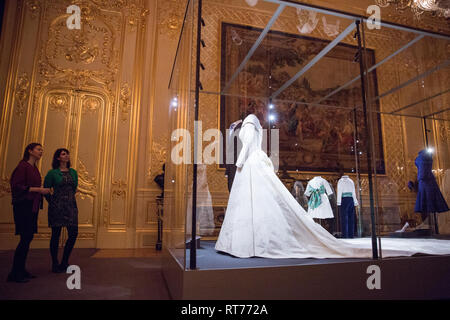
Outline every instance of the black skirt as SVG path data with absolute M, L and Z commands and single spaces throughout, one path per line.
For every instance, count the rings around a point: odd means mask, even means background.
M 37 233 L 38 212 L 33 212 L 33 201 L 26 200 L 18 202 L 13 205 L 14 220 L 15 224 L 15 235 L 28 234 L 32 234 Z

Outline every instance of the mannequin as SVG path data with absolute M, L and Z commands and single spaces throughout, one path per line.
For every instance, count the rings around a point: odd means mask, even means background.
M 356 196 L 355 188 L 354 183 L 347 175 L 344 175 L 339 179 L 337 189 L 338 189 L 337 204 L 340 210 L 342 237 L 345 238 L 354 238 L 355 220 L 355 207 L 359 205 Z
M 296 180 L 294 184 L 291 191 L 292 194 L 299 204 L 306 210 L 307 210 L 308 206 L 308 200 L 306 196 L 305 195 L 305 190 L 303 184 L 300 180 Z
M 228 182 L 228 189 L 230 192 L 236 171 L 236 167 L 235 164 L 237 159 L 237 155 L 240 148 L 237 141 L 235 139 L 239 136 L 239 131 L 242 125 L 242 120 L 240 119 L 231 124 L 229 130 L 227 134 L 227 153 L 226 158 L 227 160 L 225 174 L 227 178 Z M 232 157 L 232 161 L 228 160 Z
M 198 236 L 205 236 L 212 235 L 215 229 L 214 214 L 213 210 L 211 194 L 210 194 L 207 179 L 207 164 L 198 164 L 197 183 L 197 219 L 196 232 Z M 192 193 L 191 193 L 187 204 L 186 221 L 186 230 L 190 233 L 192 229 Z
M 328 197 L 330 195 L 333 193 L 329 184 L 325 179 L 320 176 L 316 176 L 308 182 L 306 190 L 305 195 L 310 198 L 308 202 L 308 215 L 313 218 L 322 219 L 334 218 L 333 212 Z
M 246 110 L 241 114 L 241 118 L 231 124 L 227 133 L 226 140 L 226 166 L 225 175 L 228 181 L 228 189 L 230 193 L 231 189 L 233 183 L 236 172 L 236 165 L 237 157 L 240 152 L 242 146 L 238 138 L 241 127 L 242 127 L 243 121 L 247 116 L 256 112 L 256 103 L 252 100 L 248 105 Z
M 414 212 L 420 212 L 425 219 L 429 218 L 429 214 L 433 214 L 435 234 L 439 234 L 435 213 L 437 213 L 449 211 L 449 208 L 440 190 L 432 171 L 433 157 L 431 149 L 424 149 L 419 152 L 415 160 L 415 164 L 418 170 L 417 181 L 418 179 L 418 192 Z

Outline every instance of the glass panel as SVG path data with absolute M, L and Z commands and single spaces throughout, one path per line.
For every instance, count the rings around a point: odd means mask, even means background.
M 237 169 L 236 164 L 243 147 L 239 127 L 249 114 L 254 114 L 262 128 L 261 149 L 271 158 L 265 163 L 273 167 L 278 178 L 304 210 L 298 209 L 303 214 L 312 215 L 316 222 L 337 238 L 364 238 L 346 242 L 371 246 L 371 235 L 399 237 L 407 234 L 401 229 L 407 221 L 414 228 L 422 223 L 420 214 L 414 213 L 416 196 L 414 192 L 415 159 L 419 150 L 433 147 L 433 171 L 440 189 L 445 187 L 445 176 L 448 165 L 448 89 L 447 42 L 404 31 L 386 28 L 370 30 L 362 23 L 367 109 L 363 107 L 363 91 L 355 26 L 352 20 L 331 14 L 293 7 L 293 3 L 280 4 L 273 1 L 229 1 L 203 0 L 202 5 L 203 22 L 200 51 L 198 111 L 195 106 L 197 34 L 197 1 L 190 1 L 189 26 L 183 29 L 171 84 L 176 103 L 172 104 L 170 130 L 185 129 L 185 150 L 190 161 L 177 164 L 171 163 L 166 179 L 168 195 L 165 200 L 171 213 L 169 220 L 172 251 L 187 269 L 194 267 L 199 269 L 240 267 L 214 250 L 220 233 L 234 232 L 222 227 L 228 213 L 236 209 L 246 213 L 246 201 L 234 202 L 241 189 L 234 179 Z M 330 190 L 326 189 L 329 216 L 313 215 L 311 197 L 305 197 L 305 190 L 317 176 L 325 179 Z M 343 176 L 352 181 L 356 192 L 339 197 L 338 183 Z M 176 136 L 170 147 L 178 152 L 180 138 Z M 271 183 L 261 181 L 259 192 L 267 191 Z M 249 220 L 240 223 L 241 228 L 251 228 L 253 222 Z M 342 209 L 343 200 L 352 204 L 347 211 Z M 198 150 L 194 167 L 194 144 Z M 442 225 L 442 214 L 435 220 Z
M 360 81 L 356 78 L 359 74 L 359 64 L 353 61 L 357 50 L 357 43 L 353 36 L 354 28 L 347 28 L 353 21 L 289 6 L 280 11 L 277 4 L 261 1 L 252 7 L 244 1 L 233 1 L 226 3 L 204 0 L 202 8 L 205 25 L 201 31 L 206 46 L 201 48 L 201 61 L 200 78 L 202 86 L 199 96 L 198 128 L 201 153 L 197 167 L 197 222 L 196 231 L 200 238 L 200 246 L 196 251 L 196 267 L 200 269 L 239 267 L 214 250 L 227 211 L 233 204 L 229 202 L 233 176 L 237 170 L 235 164 L 243 144 L 234 129 L 250 112 L 257 116 L 263 129 L 262 148 L 270 157 L 278 178 L 307 212 L 309 199 L 303 195 L 308 184 L 314 177 L 321 177 L 327 181 L 331 189 L 327 201 L 330 205 L 329 217 L 316 218 L 316 222 L 338 238 L 360 237 L 370 235 L 370 220 L 362 217 L 357 206 L 350 221 L 345 224 L 338 209 L 337 203 L 338 181 L 345 174 L 354 182 L 356 199 L 361 206 L 369 206 L 360 194 L 360 171 L 367 175 L 366 157 L 364 153 L 369 138 L 363 134 Z M 309 64 L 308 69 L 292 81 L 287 82 Z M 321 56 L 317 57 L 334 39 L 338 39 Z M 189 126 L 194 128 L 194 116 L 189 119 Z M 191 104 L 190 115 L 194 115 L 194 104 Z M 245 203 L 240 203 L 238 207 L 245 211 Z M 188 204 L 187 216 L 193 215 Z M 190 251 L 185 255 L 189 262 Z M 193 199 L 189 191 L 189 203 Z M 281 88 L 278 95 L 273 95 Z
M 364 32 L 366 47 L 375 51 L 377 67 L 368 74 L 376 73 L 377 83 L 368 83 L 368 118 L 380 118 L 381 126 L 381 141 L 372 134 L 373 166 L 384 158 L 385 172 L 373 168 L 372 172 L 374 185 L 372 196 L 375 205 L 376 229 L 381 247 L 379 254 L 383 255 L 383 251 L 391 248 L 390 238 L 445 238 L 450 226 L 449 212 L 445 212 L 447 207 L 449 191 L 446 180 L 446 172 L 449 167 L 449 124 L 448 102 L 450 95 L 448 49 L 449 41 L 422 35 L 414 32 L 398 31 L 383 25 L 380 30 L 368 30 L 364 24 Z M 372 64 L 365 62 L 369 71 Z M 377 148 L 378 140 L 382 148 Z M 407 250 L 407 242 L 402 242 Z
M 193 68 L 195 62 L 193 53 L 195 49 L 194 44 L 194 27 L 196 23 L 194 16 L 194 1 L 188 1 L 187 4 L 184 22 L 180 36 L 169 86 L 170 98 L 168 131 L 169 129 L 169 152 L 165 166 L 164 195 L 164 245 L 182 267 L 186 268 L 186 215 L 188 195 L 188 188 L 192 183 L 192 176 L 188 174 L 192 165 L 189 156 L 191 151 L 189 122 L 191 117 L 192 91 L 194 87 L 192 80 Z
M 436 178 L 439 189 L 440 190 L 447 205 L 450 206 L 450 115 L 450 111 L 446 111 L 436 116 L 447 120 L 428 120 L 431 124 L 430 128 L 433 133 L 429 144 L 435 151 L 433 159 L 434 161 L 432 171 Z M 431 218 L 436 224 L 436 230 L 435 237 L 442 239 L 448 239 L 450 232 L 450 211 L 437 213 Z

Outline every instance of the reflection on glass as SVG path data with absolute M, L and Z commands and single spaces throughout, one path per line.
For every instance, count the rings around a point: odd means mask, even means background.
M 205 236 L 213 234 L 215 226 L 214 221 L 214 216 L 212 204 L 211 195 L 208 187 L 207 176 L 207 168 L 206 164 L 197 164 L 197 208 L 196 213 L 197 217 L 197 235 L 201 236 Z M 189 233 L 191 232 L 192 228 L 192 193 L 190 193 L 190 197 L 188 201 L 187 210 L 186 214 L 187 218 L 186 227 Z

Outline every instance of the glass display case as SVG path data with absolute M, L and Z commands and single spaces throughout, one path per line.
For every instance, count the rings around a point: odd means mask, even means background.
M 299 214 L 311 215 L 315 197 L 307 188 L 318 189 L 314 183 L 320 179 L 324 189 L 318 195 L 327 207 L 323 214 L 312 215 L 314 221 L 336 238 L 356 238 L 371 244 L 371 259 L 383 258 L 383 243 L 387 238 L 443 238 L 450 233 L 450 213 L 444 210 L 450 199 L 450 167 L 449 51 L 450 37 L 381 21 L 379 27 L 360 16 L 290 1 L 240 1 L 188 0 L 169 86 L 170 91 L 169 124 L 170 143 L 165 169 L 164 198 L 164 246 L 184 270 L 237 267 L 251 264 L 243 259 L 229 260 L 227 255 L 216 250 L 215 245 L 225 217 L 236 172 L 235 164 L 243 146 L 237 132 L 243 121 L 250 113 L 257 117 L 262 128 L 262 148 L 269 158 L 277 177 L 299 205 Z
M 384 158 L 386 169 L 384 174 L 373 169 L 373 198 L 376 217 L 376 233 L 379 238 L 380 256 L 383 251 L 383 238 L 429 238 L 448 239 L 450 232 L 448 205 L 450 200 L 449 177 L 450 135 L 449 82 L 449 37 L 426 33 L 420 30 L 407 30 L 397 26 L 387 26 L 380 29 L 368 30 L 364 28 L 364 48 L 368 49 L 373 48 L 379 52 L 375 65 L 367 60 L 365 68 L 369 74 L 376 71 L 377 75 L 377 87 L 370 83 L 367 87 L 368 118 L 378 117 L 382 125 L 382 136 L 383 149 L 376 149 L 377 141 L 372 137 L 374 148 L 374 166 L 378 159 Z M 381 45 L 378 41 L 383 38 L 390 39 Z

